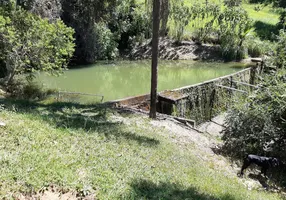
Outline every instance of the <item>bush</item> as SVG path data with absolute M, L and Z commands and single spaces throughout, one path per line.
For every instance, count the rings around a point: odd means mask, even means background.
M 88 48 L 87 46 L 88 49 L 90 45 L 94 45 L 90 48 L 94 48 L 95 58 L 93 59 L 98 60 L 96 59 L 104 60 L 113 59 L 117 57 L 118 56 L 118 52 L 117 48 L 118 44 L 115 41 L 113 35 L 107 25 L 103 23 L 97 23 L 94 25 L 94 29 L 91 33 L 95 34 L 90 38 L 94 40 L 89 41 Z
M 225 6 L 232 7 L 236 6 L 240 6 L 242 4 L 242 0 L 224 0 L 224 2 Z
M 245 10 L 240 6 L 241 0 L 231 0 L 224 3 L 228 3 L 232 6 L 223 6 L 219 4 L 210 3 L 206 5 L 202 4 L 193 5 L 190 9 L 190 16 L 192 20 L 192 24 L 196 29 L 194 37 L 198 42 L 212 41 L 221 45 L 221 53 L 224 59 L 228 61 L 233 60 L 239 60 L 245 58 L 247 54 L 247 50 L 243 44 L 246 38 L 252 27 L 252 22 L 246 10 Z M 180 16 L 175 21 L 178 25 L 179 18 L 184 19 Z
M 1 77 L 0 81 L 2 85 L 7 85 L 14 79 L 16 75 L 23 74 L 30 78 L 32 77 L 35 71 L 46 71 L 52 73 L 56 73 L 66 67 L 74 51 L 73 34 L 74 33 L 73 29 L 67 27 L 62 21 L 58 20 L 51 24 L 47 19 L 43 19 L 24 10 L 19 7 L 15 7 L 15 5 L 9 1 L 4 4 L 0 1 L 0 57 Z
M 224 148 L 230 155 L 237 157 L 243 157 L 246 153 L 248 153 L 270 156 L 276 156 L 286 160 L 286 154 L 285 156 L 286 146 L 286 97 L 285 93 L 286 89 L 286 56 L 286 35 L 285 31 L 281 30 L 273 59 L 267 60 L 264 65 L 265 68 L 276 69 L 270 74 L 266 74 L 261 81 L 261 86 L 250 96 L 243 98 L 240 103 L 234 105 L 227 114 L 226 121 L 226 127 L 223 132 Z
M 250 38 L 245 41 L 245 45 L 247 49 L 248 55 L 252 57 L 258 57 L 265 53 L 265 51 L 262 46 L 263 46 L 263 42 L 261 40 L 254 38 L 250 39 Z
M 215 28 L 216 27 L 216 23 L 215 22 L 222 10 L 221 5 L 213 3 L 208 3 L 207 5 L 197 3 L 199 4 L 194 4 L 190 9 L 191 18 L 192 20 L 191 25 L 196 28 L 193 34 L 193 37 L 195 41 L 202 42 L 206 42 L 213 41 L 217 40 L 218 36 L 218 34 Z
M 28 10 L 35 14 L 40 16 L 43 18 L 47 18 L 50 20 L 54 20 L 59 19 L 62 12 L 61 4 L 61 0 L 18 0 L 18 1 L 22 7 L 26 10 Z
M 286 66 L 286 32 L 284 30 L 280 30 L 280 32 L 278 38 L 277 46 L 275 54 L 274 64 L 278 67 L 281 68 L 285 68 Z
M 244 45 L 247 50 L 248 55 L 252 57 L 258 57 L 266 54 L 268 55 L 272 55 L 274 50 L 274 43 L 273 43 L 269 41 L 261 41 L 259 38 L 251 36 L 249 38 L 248 36 L 244 42 Z
M 50 95 L 55 93 L 57 91 L 49 89 L 45 89 L 43 86 L 36 82 L 30 81 L 25 80 L 25 79 L 18 78 L 16 79 L 15 79 L 9 84 L 7 88 L 7 92 L 9 93 L 10 97 L 19 99 L 34 100 L 42 100 L 49 96 Z
M 238 157 L 242 157 L 248 153 L 270 156 L 276 156 L 285 160 L 286 156 L 284 152 L 286 151 L 286 97 L 285 93 L 286 87 L 286 75 L 285 71 L 277 73 L 276 77 L 270 76 L 265 77 L 263 86 L 253 93 L 253 95 L 242 99 L 240 103 L 233 106 L 228 113 L 226 119 L 226 127 L 223 132 L 224 148 L 231 156 Z
M 183 38 L 185 28 L 188 24 L 190 20 L 191 16 L 191 9 L 190 11 L 189 7 L 185 6 L 184 1 L 180 0 L 180 1 L 173 4 L 172 6 L 171 13 L 171 17 L 173 21 L 174 25 L 174 28 L 170 31 L 174 33 L 173 34 L 177 42 L 180 42 Z
M 246 50 L 243 44 L 244 40 L 245 42 L 246 37 L 250 31 L 252 26 L 252 22 L 249 17 L 248 13 L 241 7 L 227 7 L 219 16 L 217 20 L 219 27 L 218 33 L 221 44 L 221 48 L 222 54 L 225 60 L 240 60 L 246 56 Z
M 145 39 L 150 37 L 152 30 L 151 21 L 150 17 L 147 12 L 143 11 L 145 9 L 142 5 L 138 5 L 132 0 L 123 0 L 117 7 L 112 16 L 112 20 L 110 21 L 108 25 L 114 36 L 115 40 L 118 44 L 119 51 L 120 50 L 128 51 L 132 50 L 137 43 L 142 43 Z
M 236 60 L 240 60 L 246 57 L 247 53 L 247 49 L 242 45 L 238 45 L 239 42 L 237 38 L 235 38 L 230 32 L 229 34 L 225 34 L 225 35 L 221 37 L 221 46 L 220 44 L 221 49 L 221 53 L 224 60 L 229 61 Z

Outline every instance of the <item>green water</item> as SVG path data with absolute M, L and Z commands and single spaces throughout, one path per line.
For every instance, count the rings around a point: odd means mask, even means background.
M 150 93 L 151 61 L 121 61 L 110 64 L 103 63 L 87 66 L 77 68 L 66 71 L 62 76 L 56 77 L 40 74 L 38 78 L 47 88 L 56 88 L 60 90 L 66 91 L 86 93 L 99 94 L 104 95 L 104 101 L 113 100 L 138 95 Z M 241 64 L 233 63 L 211 63 L 191 61 L 160 61 L 158 71 L 158 91 L 177 88 L 201 82 L 232 73 L 241 70 Z

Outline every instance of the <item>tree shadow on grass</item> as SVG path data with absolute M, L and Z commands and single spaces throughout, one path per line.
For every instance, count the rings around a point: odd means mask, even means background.
M 32 114 L 57 127 L 58 128 L 81 129 L 88 133 L 92 133 L 96 132 L 103 135 L 108 139 L 119 140 L 123 139 L 127 140 L 136 141 L 139 145 L 156 146 L 161 142 L 153 138 L 140 135 L 136 133 L 130 132 L 124 130 L 124 124 L 120 120 L 116 121 L 110 121 L 107 116 L 117 111 L 104 104 L 83 104 L 67 102 L 59 102 L 46 104 L 37 102 L 26 101 L 22 100 L 4 99 L 0 99 L 0 104 L 4 105 L 6 110 L 12 110 L 18 112 L 16 113 Z
M 276 39 L 275 36 L 276 35 L 278 35 L 279 31 L 279 27 L 276 25 L 269 24 L 261 21 L 257 21 L 254 23 L 255 31 L 256 33 L 259 38 L 265 40 L 270 40 L 272 41 Z
M 264 177 L 260 174 L 249 173 L 248 177 L 254 180 L 260 181 L 258 182 L 260 183 L 262 187 L 267 188 L 269 188 L 269 184 L 267 183 L 268 179 Z
M 250 170 L 252 171 L 248 175 L 249 178 L 259 182 L 261 186 L 269 191 L 282 191 L 286 194 L 286 183 L 285 179 L 286 175 L 286 169 L 284 165 L 273 168 L 274 167 L 268 169 L 267 174 L 268 178 L 265 177 L 260 174 L 251 173 L 255 170 L 253 169 L 259 169 L 258 171 L 260 171 L 259 166 L 253 164 L 246 170 Z M 224 146 L 215 146 L 211 148 L 214 153 L 228 158 L 232 163 L 232 165 L 235 165 L 237 169 L 238 167 L 237 175 L 241 178 L 245 177 L 244 176 L 240 176 L 240 171 L 241 167 L 243 164 L 243 159 L 233 155 L 231 152 L 234 150 L 230 149 L 225 149 Z M 245 170 L 245 174 L 247 173 Z
M 131 195 L 133 198 L 131 199 L 141 199 L 158 200 L 156 199 L 173 200 L 191 199 L 200 200 L 234 200 L 235 198 L 230 194 L 226 194 L 222 196 L 218 197 L 213 196 L 208 194 L 199 192 L 196 188 L 192 187 L 186 188 L 186 189 L 182 186 L 176 184 L 168 183 L 164 183 L 156 184 L 152 182 L 145 180 L 140 180 L 132 183 L 131 186 L 133 190 Z

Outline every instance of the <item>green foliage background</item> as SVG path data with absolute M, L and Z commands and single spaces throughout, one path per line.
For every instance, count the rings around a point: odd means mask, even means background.
M 51 23 L 47 19 L 43 19 L 35 15 L 16 6 L 12 3 L 5 5 L 2 2 L 0 9 L 0 44 L 1 82 L 3 84 L 7 84 L 13 81 L 14 76 L 20 74 L 25 74 L 28 78 L 32 78 L 35 71 L 45 71 L 53 73 L 63 70 L 67 65 L 74 52 L 73 33 L 74 33 L 73 29 L 67 27 L 61 20 L 57 20 Z
M 225 150 L 231 155 L 237 157 L 244 157 L 245 154 L 254 154 L 270 156 L 276 156 L 286 161 L 285 151 L 286 151 L 286 103 L 286 85 L 285 40 L 286 42 L 285 32 L 281 30 L 277 47 L 274 55 L 272 59 L 267 61 L 264 67 L 266 72 L 261 78 L 259 88 L 252 93 L 254 94 L 241 99 L 238 103 L 234 103 L 230 109 L 226 119 L 226 126 L 223 137 Z

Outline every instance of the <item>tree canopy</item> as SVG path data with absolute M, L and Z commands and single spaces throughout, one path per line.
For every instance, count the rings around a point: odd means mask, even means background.
M 38 71 L 47 71 L 52 73 L 64 69 L 67 65 L 69 60 L 72 56 L 74 51 L 73 35 L 74 33 L 73 29 L 67 27 L 60 19 L 52 23 L 45 19 L 43 19 L 38 16 L 26 11 L 10 2 L 1 2 L 0 13 L 0 67 L 1 83 L 6 84 L 13 80 L 14 76 L 18 74 L 24 74 L 28 77 L 33 76 L 33 72 Z

